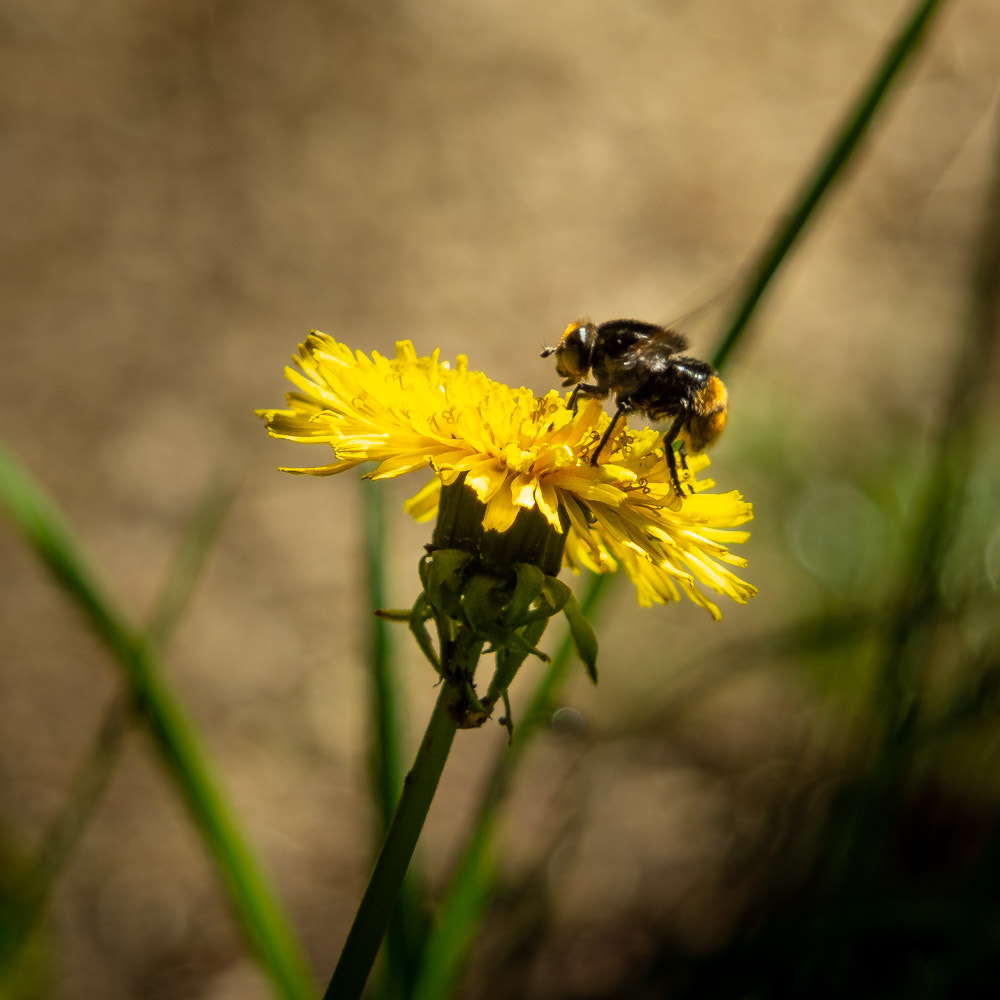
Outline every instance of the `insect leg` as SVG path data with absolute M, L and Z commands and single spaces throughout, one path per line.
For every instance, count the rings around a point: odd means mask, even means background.
M 680 463 L 685 472 L 689 472 L 688 457 L 686 444 L 682 441 L 680 447 L 676 450 L 680 458 Z
M 669 468 L 673 485 L 678 496 L 683 496 L 681 485 L 677 468 L 677 462 L 673 444 L 681 430 L 687 414 L 683 409 L 674 419 L 663 440 L 665 455 Z M 686 453 L 682 447 L 681 452 L 683 467 L 687 471 Z
M 627 404 L 620 402 L 613 417 L 611 422 L 605 431 L 596 449 L 591 458 L 591 465 L 595 467 L 598 463 L 598 458 L 601 452 L 610 439 L 612 435 L 620 417 L 630 408 Z
M 583 383 L 578 383 L 574 386 L 566 406 L 575 414 L 577 409 L 579 396 L 582 395 L 593 398 L 603 398 L 607 393 L 602 393 L 597 386 L 590 385 Z

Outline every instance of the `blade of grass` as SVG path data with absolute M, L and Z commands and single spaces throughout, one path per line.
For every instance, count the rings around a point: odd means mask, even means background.
M 372 613 L 369 624 L 368 654 L 373 732 L 370 754 L 373 797 L 378 821 L 376 830 L 375 851 L 379 848 L 388 830 L 402 786 L 405 767 L 401 744 L 403 729 L 398 710 L 397 674 L 394 651 L 389 623 Z M 426 929 L 426 918 L 421 903 L 423 896 L 416 867 L 412 864 L 406 875 L 387 930 L 384 948 L 385 967 L 380 991 L 388 997 L 408 996 L 415 974 L 417 958 Z M 365 562 L 368 593 L 367 606 L 373 609 L 385 607 L 387 603 L 384 569 L 387 547 L 385 543 L 386 520 L 383 484 L 362 481 Z M 371 992 L 380 992 L 377 985 Z
M 743 293 L 712 360 L 716 368 L 723 365 L 738 342 L 770 283 L 832 185 L 856 152 L 875 115 L 903 66 L 917 50 L 937 9 L 942 5 L 942 0 L 920 0 L 908 14 L 899 33 L 884 51 L 882 58 L 827 147 L 822 150 L 814 168 L 791 200 L 791 207 L 758 255 Z
M 936 438 L 935 448 L 912 527 L 900 586 L 890 605 L 893 619 L 887 631 L 887 642 L 879 675 L 884 681 L 885 710 L 894 721 L 890 727 L 900 731 L 903 713 L 933 647 L 927 637 L 944 612 L 939 584 L 944 561 L 961 516 L 968 470 L 974 467 L 977 446 L 977 420 L 990 390 L 990 376 L 1000 343 L 1000 130 L 998 124 L 993 180 L 982 215 L 982 226 L 971 274 L 966 332 L 956 358 Z
M 370 621 L 368 636 L 368 661 L 371 674 L 371 711 L 375 726 L 371 755 L 374 795 L 379 823 L 378 840 L 379 845 L 391 820 L 401 786 L 405 766 L 402 759 L 401 734 L 394 669 L 394 652 L 388 623 L 373 614 Z M 367 607 L 382 608 L 387 604 L 384 573 L 385 547 L 384 543 L 385 521 L 383 493 L 375 483 L 362 481 L 363 498 L 364 553 L 368 594 Z
M 219 477 L 210 484 L 196 510 L 187 525 L 183 536 L 175 552 L 146 630 L 146 638 L 156 649 L 165 650 L 190 601 L 194 588 L 200 577 L 209 554 L 236 497 L 237 485 L 233 477 Z
M 155 744 L 217 863 L 239 922 L 265 972 L 270 976 L 282 997 L 298 1000 L 316 995 L 301 950 L 259 862 L 255 858 L 214 773 L 210 760 L 181 704 L 161 674 L 160 664 L 150 644 L 132 627 L 78 543 L 74 533 L 53 503 L 6 449 L 0 446 L 0 502 L 14 523 L 88 619 L 124 669 L 131 698 L 148 727 Z
M 118 694 L 107 711 L 96 735 L 73 781 L 66 801 L 55 819 L 46 831 L 35 855 L 18 874 L 16 884 L 0 906 L 6 912 L 5 933 L 0 935 L 0 983 L 4 982 L 5 974 L 16 966 L 17 960 L 45 911 L 53 889 L 107 788 L 133 717 L 126 699 Z
M 133 633 L 116 611 L 116 602 L 104 582 L 93 570 L 82 552 L 74 534 L 60 513 L 28 473 L 4 447 L 0 444 L 0 502 L 13 522 L 72 599 L 79 605 L 101 638 L 118 658 L 127 655 L 134 643 Z
M 955 609 L 946 603 L 940 583 L 944 564 L 964 513 L 966 479 L 976 457 L 978 426 L 1000 340 L 1000 145 L 970 286 L 968 328 L 954 360 L 948 391 L 914 512 L 906 527 L 906 547 L 886 602 L 881 644 L 872 667 L 878 686 L 871 715 L 880 720 L 874 730 L 867 718 L 860 721 L 855 742 L 871 748 L 868 769 L 841 790 L 817 838 L 816 872 L 811 881 L 810 896 L 824 899 L 824 917 L 799 921 L 805 932 L 793 951 L 801 968 L 831 964 L 822 922 L 828 913 L 840 909 L 838 930 L 847 948 L 857 952 L 867 932 L 873 885 L 885 890 L 885 872 L 895 861 L 902 800 L 912 792 L 915 781 L 914 764 L 929 739 L 942 735 L 925 711 L 924 680 L 955 633 Z M 935 950 L 921 972 L 927 982 L 936 982 L 934 996 L 960 995 L 976 968 L 989 968 L 995 959 L 993 927 L 987 918 L 988 934 L 981 933 L 983 918 L 993 910 L 1000 870 L 1000 837 L 995 824 L 961 890 L 949 889 L 951 944 Z
M 263 966 L 284 998 L 304 1000 L 315 997 L 315 988 L 299 944 L 275 890 L 250 844 L 215 774 L 210 759 L 179 700 L 165 682 L 154 654 L 143 644 L 138 644 L 129 657 L 130 680 L 134 696 L 169 772 L 177 784 L 217 864 L 243 930 Z

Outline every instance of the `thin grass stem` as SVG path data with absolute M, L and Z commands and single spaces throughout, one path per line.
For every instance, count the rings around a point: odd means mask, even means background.
M 968 471 L 974 467 L 977 446 L 977 420 L 989 393 L 989 376 L 1000 347 L 1000 135 L 1000 119 L 998 123 L 992 182 L 981 217 L 982 227 L 971 268 L 966 333 L 959 346 L 936 435 L 933 454 L 912 528 L 900 585 L 890 601 L 890 621 L 880 672 L 890 742 L 899 740 L 905 728 L 909 705 L 921 681 L 921 672 L 933 646 L 927 639 L 943 612 L 939 584 L 944 562 L 961 518 Z
M 373 614 L 369 626 L 367 654 L 371 697 L 370 713 L 373 721 L 370 755 L 373 799 L 376 807 L 376 851 L 388 831 L 403 782 L 404 767 L 400 740 L 404 731 L 399 712 L 399 684 L 390 623 Z M 384 983 L 374 993 L 392 997 L 407 995 L 416 974 L 417 957 L 426 929 L 426 920 L 421 903 L 423 896 L 418 872 L 411 867 L 405 877 L 387 929 L 384 953 Z M 386 540 L 385 493 L 382 484 L 362 481 L 365 568 L 368 593 L 367 606 L 377 610 L 387 605 L 385 579 Z
M 165 650 L 189 605 L 194 589 L 202 574 L 208 555 L 212 550 L 236 496 L 236 482 L 228 477 L 221 477 L 211 483 L 186 527 L 180 542 L 175 551 L 146 629 L 147 640 L 156 648 Z
M 6 933 L 0 936 L 0 982 L 5 970 L 11 968 L 46 910 L 54 886 L 107 789 L 134 714 L 126 699 L 118 694 L 107 710 L 96 735 L 70 786 L 70 790 L 58 814 L 43 835 L 39 848 L 19 876 L 4 906 L 9 909 Z

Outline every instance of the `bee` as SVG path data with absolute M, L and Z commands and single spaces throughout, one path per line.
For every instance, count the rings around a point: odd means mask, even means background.
M 622 319 L 597 324 L 583 319 L 567 326 L 557 346 L 544 348 L 542 358 L 556 354 L 556 369 L 565 387 L 574 386 L 568 404 L 575 412 L 579 396 L 603 399 L 614 393 L 616 412 L 590 459 L 594 467 L 623 415 L 636 411 L 655 421 L 672 420 L 662 439 L 673 485 L 678 496 L 683 496 L 673 444 L 679 439 L 681 463 L 687 469 L 686 454 L 702 452 L 720 436 L 727 422 L 728 393 L 716 370 L 707 362 L 682 353 L 688 346 L 687 339 L 676 331 L 642 321 Z M 596 384 L 583 382 L 590 372 Z

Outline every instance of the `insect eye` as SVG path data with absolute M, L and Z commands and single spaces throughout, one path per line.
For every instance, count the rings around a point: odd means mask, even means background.
M 587 342 L 582 333 L 585 328 L 579 328 L 571 334 L 565 337 L 562 343 L 562 348 L 560 360 L 560 373 L 565 377 L 583 378 L 589 368 L 589 351 Z

